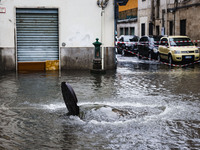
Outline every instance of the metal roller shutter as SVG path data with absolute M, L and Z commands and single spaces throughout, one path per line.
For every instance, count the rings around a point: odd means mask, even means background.
M 48 60 L 57 60 L 59 59 L 58 30 L 58 10 L 56 9 L 17 9 L 16 12 L 16 16 L 17 38 L 17 56 L 18 62 L 40 62 Z

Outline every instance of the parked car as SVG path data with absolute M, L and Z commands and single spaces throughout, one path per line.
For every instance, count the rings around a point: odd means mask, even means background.
M 190 39 L 189 37 L 185 36 L 168 36 L 170 37 L 165 37 L 161 38 L 159 47 L 158 52 L 159 52 L 158 57 L 159 61 L 161 59 L 168 60 L 171 65 L 174 62 L 189 62 L 198 61 L 199 59 L 199 51 L 198 49 Z
M 116 53 L 118 53 L 117 48 L 118 38 L 119 37 L 115 36 L 115 49 Z
M 135 49 L 136 48 L 138 47 L 134 45 L 136 45 L 138 41 L 138 37 L 133 35 L 121 35 L 118 40 L 117 45 L 117 52 L 120 54 L 125 55 L 126 53 L 125 49 L 126 50 L 131 50 L 131 51 Z
M 158 52 L 158 48 L 160 40 L 162 36 L 155 36 L 151 35 L 153 36 L 142 36 L 139 41 L 138 44 L 138 56 L 141 57 L 139 56 L 143 56 L 153 59 L 157 59 Z
M 139 38 L 138 36 L 134 36 L 131 40 L 130 38 L 130 42 L 126 45 L 126 50 L 133 52 L 135 54 L 137 54 L 138 49 L 138 45 L 137 47 Z M 125 55 L 126 55 L 125 51 L 124 51 L 123 50 L 122 53 L 123 56 L 123 51 L 125 53 L 124 54 Z

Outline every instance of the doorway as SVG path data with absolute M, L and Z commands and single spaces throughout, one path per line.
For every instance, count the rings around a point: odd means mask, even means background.
M 41 9 L 17 8 L 16 11 L 16 22 L 17 44 L 17 56 L 18 70 L 45 70 L 46 66 L 46 61 L 58 61 L 59 59 L 59 54 L 58 21 L 58 9 Z

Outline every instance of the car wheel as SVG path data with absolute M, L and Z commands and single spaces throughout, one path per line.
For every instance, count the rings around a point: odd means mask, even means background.
M 152 60 L 152 54 L 153 53 L 149 52 L 149 57 L 148 55 L 149 60 Z
M 138 59 L 142 59 L 141 58 L 139 51 L 138 50 L 137 55 Z
M 170 56 L 169 54 L 168 59 L 170 65 L 173 64 L 173 59 L 171 55 Z
M 128 52 L 124 49 L 123 48 L 122 53 L 123 56 L 127 56 L 128 54 Z
M 123 48 L 122 52 L 122 56 L 125 56 L 125 50 Z
M 116 47 L 115 50 L 116 54 L 118 54 L 118 49 Z
M 122 54 L 122 52 L 121 48 L 118 48 L 118 54 Z
M 157 55 L 157 59 L 160 63 L 161 60 L 161 57 L 159 53 Z
M 127 48 L 126 47 L 125 43 L 124 45 L 123 43 L 121 47 L 123 48 L 121 49 L 123 49 Z

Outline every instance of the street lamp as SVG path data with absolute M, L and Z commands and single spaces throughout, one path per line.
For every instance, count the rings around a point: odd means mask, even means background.
M 97 5 L 101 8 L 103 9 L 106 8 L 107 4 L 108 4 L 109 0 L 97 0 Z
M 104 39 L 104 31 L 105 25 L 104 27 L 105 17 L 105 8 L 106 8 L 109 1 L 110 0 L 97 0 L 97 5 L 102 9 L 101 12 L 101 34 L 102 48 L 102 70 L 104 70 L 104 45 L 105 47 L 104 42 L 105 44 Z

